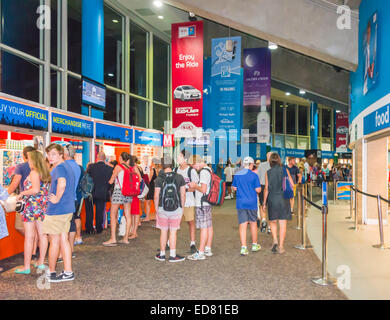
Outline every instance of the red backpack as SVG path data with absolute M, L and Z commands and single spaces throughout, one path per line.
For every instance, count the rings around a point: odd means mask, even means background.
M 123 196 L 130 197 L 137 197 L 140 193 L 140 180 L 138 175 L 132 167 L 122 166 L 124 165 L 119 164 L 119 166 L 123 169 L 124 173 L 123 180 L 123 184 L 121 187 L 121 191 Z M 119 183 L 119 178 L 118 181 Z
M 222 206 L 224 201 L 226 190 L 226 184 L 223 180 L 210 170 L 206 169 L 202 169 L 201 171 L 205 170 L 209 172 L 211 174 L 210 187 L 209 193 L 204 195 L 202 198 L 202 203 L 205 202 L 209 203 L 209 204 L 214 206 L 219 205 L 217 206 Z

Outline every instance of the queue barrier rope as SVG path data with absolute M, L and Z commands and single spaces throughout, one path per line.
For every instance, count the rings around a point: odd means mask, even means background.
M 372 246 L 375 248 L 382 249 L 389 249 L 390 245 L 384 243 L 384 230 L 383 221 L 382 210 L 382 206 L 381 202 L 383 201 L 388 204 L 390 204 L 390 201 L 384 198 L 380 195 L 374 195 L 363 192 L 357 188 L 358 187 L 352 185 L 351 188 L 351 200 L 350 204 L 351 216 L 352 218 L 352 198 L 353 200 L 352 194 L 354 190 L 355 196 L 354 195 L 355 202 L 355 206 L 354 210 L 355 214 L 355 227 L 349 229 L 355 229 L 356 232 L 358 227 L 357 220 L 357 193 L 359 193 L 368 197 L 375 198 L 377 199 L 378 213 L 378 223 L 379 229 L 380 243 Z

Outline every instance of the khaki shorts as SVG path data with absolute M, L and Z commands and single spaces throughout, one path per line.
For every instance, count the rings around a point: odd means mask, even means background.
M 55 235 L 63 233 L 68 233 L 70 229 L 70 223 L 72 219 L 73 215 L 73 213 L 69 213 L 71 214 L 57 215 L 45 215 L 45 217 L 43 223 L 43 233 Z
M 183 213 L 184 221 L 188 222 L 196 220 L 195 219 L 195 207 L 185 207 L 183 211 Z

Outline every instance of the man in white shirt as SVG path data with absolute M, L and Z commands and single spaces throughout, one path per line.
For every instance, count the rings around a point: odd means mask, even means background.
M 184 221 L 188 222 L 190 233 L 190 249 L 192 255 L 197 252 L 195 240 L 196 233 L 195 224 L 195 189 L 189 187 L 190 182 L 199 183 L 199 177 L 195 169 L 191 167 L 188 163 L 189 156 L 184 150 L 179 153 L 177 160 L 179 166 L 176 170 L 177 173 L 181 175 L 184 179 L 186 184 L 186 200 L 183 213 Z
M 230 160 L 228 160 L 227 165 L 224 171 L 224 173 L 226 177 L 226 186 L 228 193 L 226 197 L 224 198 L 227 200 L 233 199 L 232 185 L 233 179 L 234 168 L 232 166 Z
M 189 161 L 193 166 L 193 168 L 200 172 L 200 176 L 199 183 L 190 182 L 189 187 L 196 190 L 195 196 L 196 214 L 196 228 L 200 230 L 200 239 L 199 250 L 195 253 L 187 257 L 190 260 L 205 260 L 206 256 L 210 258 L 213 254 L 211 250 L 213 236 L 212 215 L 212 208 L 210 204 L 202 200 L 203 196 L 209 193 L 210 189 L 211 175 L 211 169 L 207 165 L 204 159 L 203 159 L 198 155 L 192 155 Z

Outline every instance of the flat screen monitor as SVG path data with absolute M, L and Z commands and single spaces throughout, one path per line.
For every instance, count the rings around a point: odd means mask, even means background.
M 82 104 L 89 105 L 96 107 L 96 108 L 105 109 L 106 105 L 106 86 L 90 79 L 83 77 L 82 80 Z

